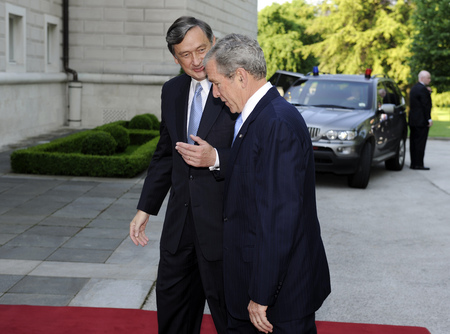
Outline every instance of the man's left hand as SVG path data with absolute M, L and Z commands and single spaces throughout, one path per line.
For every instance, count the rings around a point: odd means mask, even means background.
M 192 166 L 197 167 L 211 167 L 215 165 L 216 159 L 216 152 L 214 148 L 207 142 L 203 140 L 197 136 L 191 135 L 190 137 L 199 145 L 194 145 L 182 142 L 177 142 L 175 148 L 182 157 L 186 163 Z
M 258 331 L 266 333 L 272 333 L 273 329 L 273 325 L 268 321 L 266 313 L 268 306 L 264 306 L 256 303 L 252 301 L 249 302 L 248 308 L 250 320 L 254 326 L 255 326 Z

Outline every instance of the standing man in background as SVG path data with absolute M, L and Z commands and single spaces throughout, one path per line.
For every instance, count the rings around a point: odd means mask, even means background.
M 206 298 L 218 333 L 225 333 L 227 318 L 223 289 L 222 241 L 223 237 L 223 180 L 218 182 L 210 168 L 194 168 L 187 164 L 175 150 L 175 142 L 189 142 L 189 146 L 195 146 L 191 136 L 197 134 L 215 146 L 214 158 L 208 166 L 225 168 L 234 130 L 234 116 L 220 99 L 213 97 L 210 83 L 207 79 L 203 61 L 205 55 L 215 43 L 215 38 L 209 25 L 202 21 L 191 17 L 179 17 L 168 30 L 166 40 L 175 62 L 181 66 L 185 73 L 166 82 L 162 89 L 160 139 L 151 161 L 137 208 L 138 212 L 130 224 L 130 237 L 135 244 L 145 246 L 149 240 L 145 233 L 145 228 L 149 220 L 149 215 L 157 215 L 170 188 L 170 195 L 160 242 L 160 258 L 156 288 L 158 323 L 159 333 L 172 334 L 199 334 L 200 330 Z
M 432 105 L 431 96 L 431 91 L 428 86 L 431 80 L 431 76 L 429 72 L 423 70 L 419 73 L 418 78 L 419 81 L 411 88 L 410 95 L 409 127 L 410 129 L 410 157 L 411 163 L 410 168 L 418 170 L 429 170 L 430 168 L 424 166 L 424 158 L 425 150 L 429 129 L 432 125 L 431 112 Z
M 213 84 L 213 94 L 225 102 L 232 112 L 239 114 L 236 121 L 235 138 L 231 151 L 225 178 L 224 209 L 224 271 L 225 291 L 228 313 L 228 333 L 248 334 L 252 333 L 301 334 L 316 334 L 315 313 L 330 292 L 330 276 L 316 209 L 314 160 L 311 139 L 305 123 L 297 109 L 280 96 L 276 88 L 266 81 L 266 64 L 262 50 L 256 41 L 243 35 L 231 34 L 219 40 L 204 59 L 208 78 Z M 186 144 L 177 143 L 177 149 L 188 163 L 194 155 Z M 207 146 L 206 142 L 198 138 L 200 146 Z

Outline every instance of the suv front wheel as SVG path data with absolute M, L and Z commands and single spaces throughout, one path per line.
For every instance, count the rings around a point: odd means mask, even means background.
M 366 143 L 362 149 L 359 163 L 357 169 L 355 173 L 348 176 L 348 185 L 353 188 L 358 188 L 365 189 L 369 183 L 371 167 L 372 157 L 372 146 L 370 143 Z
M 401 138 L 398 145 L 397 149 L 396 154 L 393 158 L 390 159 L 385 161 L 385 168 L 388 170 L 399 171 L 403 169 L 405 158 L 406 149 L 405 146 L 405 139 Z

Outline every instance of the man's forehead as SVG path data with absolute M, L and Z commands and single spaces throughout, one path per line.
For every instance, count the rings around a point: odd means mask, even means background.
M 175 49 L 177 53 L 192 52 L 202 48 L 208 48 L 210 44 L 206 42 L 202 42 L 200 41 L 197 43 L 189 44 L 189 45 L 181 43 L 179 44 L 174 45 L 174 49 Z
M 217 70 L 217 66 L 216 62 L 212 59 L 213 60 L 208 61 L 206 66 L 205 68 L 206 70 L 208 75 L 212 77 L 217 77 L 219 74 Z

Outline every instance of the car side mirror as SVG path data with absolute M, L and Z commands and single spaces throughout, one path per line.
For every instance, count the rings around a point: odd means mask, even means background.
M 393 104 L 383 104 L 378 110 L 378 111 L 383 112 L 387 114 L 393 114 L 395 110 L 395 105 Z

